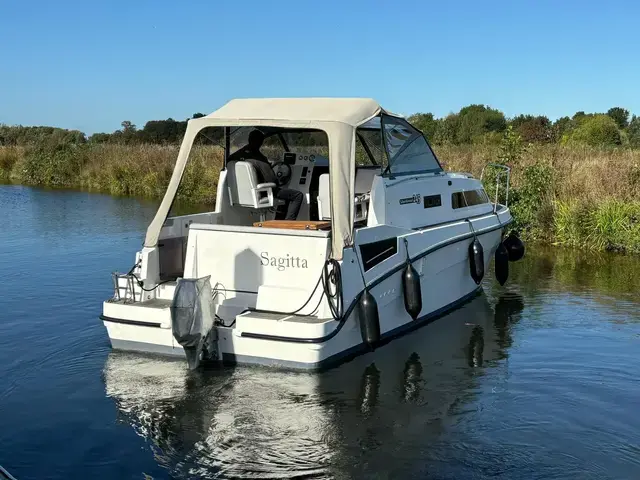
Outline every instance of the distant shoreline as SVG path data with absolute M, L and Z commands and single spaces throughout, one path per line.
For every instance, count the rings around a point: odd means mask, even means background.
M 474 145 L 434 145 L 435 152 L 447 170 L 469 172 L 477 177 L 488 162 L 512 163 L 512 186 L 510 204 L 517 228 L 526 239 L 590 249 L 640 253 L 640 202 L 637 197 L 640 187 L 640 151 L 626 148 L 602 148 L 548 144 L 530 145 L 514 158 L 504 158 L 504 146 L 492 144 Z M 22 185 L 72 189 L 121 196 L 129 196 L 153 200 L 161 199 L 169 181 L 178 152 L 179 146 L 96 144 L 27 147 L 0 146 L 0 181 Z M 214 205 L 218 175 L 222 165 L 222 148 L 214 146 L 195 146 L 181 184 L 177 200 L 184 204 Z M 489 197 L 493 198 L 493 185 L 485 184 Z

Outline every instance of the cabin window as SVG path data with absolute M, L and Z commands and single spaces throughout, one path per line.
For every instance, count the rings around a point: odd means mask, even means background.
M 386 259 L 396 254 L 398 250 L 397 245 L 397 237 L 386 239 L 375 242 L 360 245 L 360 251 L 365 273 L 366 272 Z
M 403 119 L 389 116 L 383 116 L 382 121 L 385 146 L 389 164 L 388 170 L 392 175 L 414 173 L 435 172 L 443 170 L 424 136 L 416 129 Z
M 455 209 L 467 207 L 482 204 L 489 203 L 489 199 L 484 189 L 479 189 L 475 190 L 472 190 L 452 193 L 452 208 Z

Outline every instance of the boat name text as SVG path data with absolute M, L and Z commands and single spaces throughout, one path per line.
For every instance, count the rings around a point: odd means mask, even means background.
M 278 271 L 282 271 L 286 269 L 297 268 L 308 268 L 306 259 L 286 254 L 286 256 L 270 256 L 268 252 L 261 252 L 260 257 L 262 266 L 268 266 L 277 268 Z

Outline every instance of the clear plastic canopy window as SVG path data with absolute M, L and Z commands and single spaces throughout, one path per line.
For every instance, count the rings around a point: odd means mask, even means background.
M 393 175 L 423 172 L 440 172 L 442 168 L 432 150 L 421 132 L 401 118 L 382 115 L 382 128 L 389 165 L 387 169 L 389 173 Z

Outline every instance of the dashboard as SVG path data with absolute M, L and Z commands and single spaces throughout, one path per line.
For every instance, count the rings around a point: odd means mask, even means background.
M 319 176 L 324 173 L 328 173 L 329 162 L 327 157 L 320 155 L 297 152 L 284 152 L 281 161 L 291 168 L 291 175 L 287 183 L 283 186 L 297 190 L 304 194 L 304 201 L 298 218 L 308 218 L 313 219 L 316 215 L 317 206 L 315 200 L 317 196 Z

